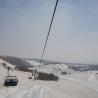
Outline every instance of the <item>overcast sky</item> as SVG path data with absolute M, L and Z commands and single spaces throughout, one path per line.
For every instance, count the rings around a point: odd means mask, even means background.
M 57 9 L 55 16 L 53 25 L 48 42 L 46 50 L 44 57 L 46 59 L 59 61 L 70 62 L 87 63 L 91 63 L 98 64 L 98 0 L 59 0 L 58 6 Z M 53 11 L 56 0 L 0 0 L 0 55 L 7 55 L 19 57 L 35 57 L 40 58 L 46 37 Z

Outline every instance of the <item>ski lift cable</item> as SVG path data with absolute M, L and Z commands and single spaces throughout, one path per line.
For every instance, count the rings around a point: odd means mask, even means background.
M 43 60 L 44 55 L 46 48 L 49 37 L 51 29 L 53 22 L 55 14 L 57 8 L 58 2 L 58 0 L 56 0 L 56 2 L 53 13 L 52 17 L 49 28 L 45 42 L 44 46 L 41 57 L 40 62 L 40 66 Z

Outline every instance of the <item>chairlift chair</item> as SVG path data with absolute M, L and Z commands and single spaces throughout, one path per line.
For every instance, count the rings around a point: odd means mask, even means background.
M 4 86 L 16 86 L 18 83 L 18 77 L 16 76 L 5 76 L 4 79 Z

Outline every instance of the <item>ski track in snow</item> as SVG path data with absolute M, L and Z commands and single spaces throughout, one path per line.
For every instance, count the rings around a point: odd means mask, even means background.
M 50 92 L 54 97 L 55 98 L 59 98 L 60 95 L 61 97 L 62 98 L 68 98 L 70 97 L 56 90 L 53 90 L 47 87 L 45 87 L 46 91 Z
M 91 89 L 95 91 L 96 92 L 98 92 L 98 81 L 95 81 L 95 76 L 93 80 L 92 78 L 94 77 L 91 75 L 90 74 L 89 81 L 85 81 L 76 79 L 71 77 L 65 77 L 59 76 L 60 78 L 66 80 L 66 79 L 76 82 L 83 84 L 85 86 L 86 86 Z
M 44 89 L 42 88 L 38 85 L 34 85 L 32 86 L 28 86 L 27 88 L 18 90 L 18 92 L 16 89 L 16 91 L 11 88 L 12 87 L 8 88 L 5 88 L 0 91 L 0 98 L 44 98 Z M 14 89 L 15 89 L 15 88 L 14 87 Z M 12 92 L 12 90 L 13 90 L 13 91 Z
M 41 92 L 40 87 L 37 85 L 36 85 L 31 88 L 24 90 L 21 92 L 19 93 L 21 94 L 17 94 L 19 95 L 15 97 L 18 98 L 42 98 L 40 96 Z

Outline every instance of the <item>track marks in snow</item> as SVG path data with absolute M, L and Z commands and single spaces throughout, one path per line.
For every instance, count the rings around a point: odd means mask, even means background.
M 14 87 L 5 87 L 1 89 L 0 92 L 0 98 L 9 98 L 11 97 L 7 97 L 18 89 Z M 13 89 L 14 89 L 14 90 L 13 91 Z
M 46 98 L 44 96 L 45 94 L 43 93 L 45 93 L 43 88 L 38 85 L 31 85 L 33 86 L 29 86 L 25 88 L 22 88 L 18 89 L 18 90 L 12 87 L 6 88 L 1 89 L 0 94 L 0 98 Z
M 19 93 L 18 94 L 17 96 L 14 96 L 14 98 L 44 98 L 44 89 L 38 86 L 39 85 L 35 85 L 27 89 L 25 89 Z
M 58 91 L 59 90 L 50 89 L 49 87 L 45 87 L 46 92 L 47 90 L 47 96 L 48 94 L 49 92 L 51 96 L 52 95 L 51 97 L 56 98 L 61 98 L 59 97 L 64 98 L 69 98 L 69 96 L 67 96 L 67 95 L 63 93 Z M 50 98 L 49 97 L 49 96 L 46 97 Z

